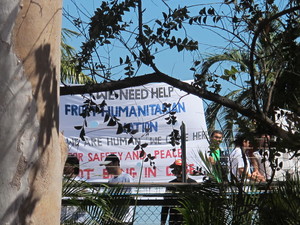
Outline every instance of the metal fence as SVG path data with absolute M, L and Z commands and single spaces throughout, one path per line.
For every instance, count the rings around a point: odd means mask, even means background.
M 127 194 L 128 199 L 130 199 L 129 206 L 130 204 L 129 213 L 127 213 L 134 216 L 134 225 L 161 225 L 161 211 L 163 206 L 172 207 L 180 207 L 180 204 L 178 202 L 178 192 L 165 191 L 168 189 L 178 190 L 198 190 L 197 187 L 203 185 L 198 183 L 189 184 L 177 183 L 151 184 L 142 184 L 123 184 L 126 188 L 131 187 L 131 192 Z M 82 212 L 78 211 L 79 214 L 74 216 L 76 222 L 80 217 Z M 69 202 L 65 199 L 63 202 L 63 207 L 68 206 Z M 94 184 L 96 187 L 102 184 Z M 168 219 L 165 223 L 168 224 Z M 218 189 L 216 187 L 216 192 Z M 263 190 L 263 186 L 261 189 Z M 200 190 L 204 190 L 200 188 Z
M 175 189 L 178 187 L 185 188 L 189 186 L 196 186 L 200 184 L 180 184 L 182 183 L 174 184 L 167 183 L 161 184 L 129 184 L 122 184 L 123 187 L 126 186 L 126 188 L 130 187 L 132 192 L 125 194 L 129 200 L 129 210 L 128 214 L 133 215 L 134 220 L 133 225 L 161 225 L 161 211 L 163 206 L 172 207 L 177 207 L 179 206 L 177 194 L 171 191 L 166 191 L 167 188 L 171 188 Z M 62 203 L 63 207 L 61 218 L 63 222 L 69 213 L 73 214 L 72 217 L 75 224 L 83 222 L 87 214 L 75 208 L 71 205 L 74 203 L 69 197 L 63 199 Z M 94 187 L 101 186 L 101 184 L 93 184 Z M 124 193 L 122 196 L 125 202 L 126 196 L 124 199 Z M 82 202 L 84 201 L 84 198 L 81 198 Z M 71 223 L 65 223 L 68 224 L 73 224 Z M 168 224 L 168 220 L 166 224 Z

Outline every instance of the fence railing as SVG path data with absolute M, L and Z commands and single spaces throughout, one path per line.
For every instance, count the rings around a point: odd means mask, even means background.
M 168 207 L 172 208 L 176 207 L 180 207 L 179 201 L 183 195 L 181 193 L 187 191 L 190 195 L 191 192 L 203 191 L 205 188 L 210 191 L 217 193 L 219 189 L 216 184 L 207 186 L 207 184 L 195 183 L 186 184 L 182 183 L 161 183 L 157 184 L 149 183 L 126 183 L 121 186 L 132 191 L 113 196 L 116 198 L 121 197 L 124 201 L 128 200 L 130 214 L 134 216 L 134 225 L 160 225 L 162 207 Z M 256 184 L 250 183 L 249 185 L 245 185 L 249 193 L 267 193 L 264 189 L 267 183 L 262 183 Z M 62 198 L 62 204 L 65 208 L 72 205 L 72 199 L 68 198 Z M 103 183 L 91 183 L 92 186 L 96 188 L 101 192 L 101 189 L 105 190 L 108 187 L 103 187 Z M 237 190 L 228 187 L 228 195 L 235 194 Z M 84 204 L 93 204 L 93 202 L 86 202 L 84 198 L 78 199 Z M 79 215 L 74 215 L 74 220 L 78 220 L 82 216 L 78 210 Z M 278 184 L 274 182 L 269 190 L 269 191 Z M 226 188 L 226 184 L 219 184 L 221 185 Z M 109 185 L 113 187 L 117 185 Z M 101 197 L 105 198 L 105 195 Z

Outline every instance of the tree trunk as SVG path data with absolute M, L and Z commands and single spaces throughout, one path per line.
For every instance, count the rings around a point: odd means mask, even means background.
M 41 0 L 37 1 L 25 0 L 0 0 L 0 81 L 1 85 L 0 94 L 0 178 L 0 224 L 59 224 L 61 195 L 62 167 L 64 159 L 59 143 L 58 117 L 59 91 L 60 57 L 61 13 L 61 0 Z

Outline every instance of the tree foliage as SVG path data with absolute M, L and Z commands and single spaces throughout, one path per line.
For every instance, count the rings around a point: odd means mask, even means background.
M 69 178 L 65 177 L 63 181 L 62 193 L 63 197 L 62 204 L 63 202 L 61 217 L 61 224 L 65 225 L 70 224 L 92 225 L 93 224 L 122 224 L 122 220 L 126 217 L 130 201 L 125 188 L 120 185 L 110 187 L 104 184 L 99 187 L 96 187 L 84 181 L 79 181 L 73 178 Z
M 236 186 L 220 184 L 219 185 L 207 183 L 188 192 L 183 193 L 180 197 L 183 207 L 177 209 L 183 214 L 184 218 L 185 224 L 274 224 L 278 225 L 285 224 L 299 224 L 299 175 L 297 172 L 294 178 L 287 177 L 286 181 L 273 186 L 271 190 L 267 191 L 261 190 L 262 186 L 257 183 L 253 185 L 243 186 L 243 190 L 237 190 Z M 257 190 L 256 188 L 260 186 Z
M 86 39 L 77 55 L 78 64 L 77 71 L 88 72 L 93 80 L 97 80 L 98 84 L 87 84 L 83 86 L 65 86 L 61 88 L 61 95 L 91 93 L 101 91 L 110 91 L 123 88 L 137 86 L 153 82 L 164 82 L 189 93 L 214 102 L 216 108 L 226 107 L 224 118 L 230 122 L 229 127 L 234 124 L 252 132 L 260 131 L 274 134 L 282 145 L 297 154 L 300 145 L 299 130 L 299 56 L 299 13 L 300 7 L 298 1 L 291 0 L 278 3 L 274 1 L 255 1 L 249 0 L 225 1 L 219 5 L 208 5 L 198 4 L 179 6 L 174 7 L 172 3 L 161 1 L 166 8 L 158 18 L 148 13 L 150 9 L 143 8 L 143 0 L 126 0 L 124 1 L 103 1 L 90 18 L 90 22 L 86 23 L 79 18 L 73 18 L 75 26 L 79 29 Z M 194 78 L 194 82 L 190 84 L 173 78 L 171 74 L 165 74 L 159 61 L 159 55 L 163 50 L 168 49 L 173 53 L 200 53 L 199 44 L 202 36 L 194 31 L 201 28 L 212 30 L 222 36 L 227 46 L 220 53 L 203 59 L 199 56 L 194 58 L 189 71 Z M 289 110 L 289 115 L 282 111 L 281 116 L 291 120 L 293 126 L 286 130 L 276 125 L 274 110 L 282 108 Z M 126 50 L 113 54 L 110 49 L 120 45 Z M 233 86 L 232 92 L 227 93 L 223 88 L 226 81 Z M 120 74 L 115 80 L 116 73 Z
M 75 59 L 76 52 L 75 48 L 68 44 L 67 43 L 67 39 L 76 36 L 80 35 L 80 33 L 71 30 L 66 28 L 62 28 L 61 53 L 61 82 L 69 84 L 70 83 L 74 84 L 78 84 L 93 83 L 93 81 L 91 78 L 80 71 L 76 70 L 77 65 L 78 67 L 78 62 L 76 58 Z

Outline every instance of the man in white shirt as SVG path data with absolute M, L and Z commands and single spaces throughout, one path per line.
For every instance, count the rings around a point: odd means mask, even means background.
M 99 165 L 102 166 L 104 165 L 109 174 L 113 175 L 113 177 L 109 179 L 108 183 L 128 183 L 133 182 L 133 177 L 130 175 L 122 171 L 122 170 L 120 167 L 120 161 L 118 157 L 114 154 L 110 154 L 104 159 L 106 160 Z
M 71 205 L 63 205 L 61 208 L 61 222 L 62 224 L 66 223 L 83 223 L 88 217 L 89 216 L 87 212 L 80 209 L 80 207 Z M 73 183 L 73 185 L 77 182 L 83 182 L 83 180 L 78 176 L 80 171 L 79 168 L 79 160 L 76 156 L 70 155 L 69 155 L 65 163 L 63 173 L 63 182 L 70 183 L 68 186 Z M 69 199 L 69 197 L 64 197 L 63 195 L 63 199 Z
M 111 175 L 113 175 L 113 177 L 109 179 L 108 183 L 116 183 L 114 184 L 129 183 L 134 181 L 134 180 L 132 176 L 122 171 L 120 167 L 120 161 L 118 157 L 114 154 L 110 154 L 104 159 L 106 160 L 99 165 L 101 166 L 105 166 L 107 171 Z M 127 214 L 125 216 L 122 220 L 122 223 L 118 222 L 114 223 L 115 224 L 120 224 L 125 225 L 123 224 L 129 225 L 133 224 L 133 213 L 134 209 L 130 206 L 127 210 Z M 132 188 L 128 187 L 123 189 L 126 193 L 130 193 Z M 116 208 L 115 211 L 118 211 L 118 208 Z

